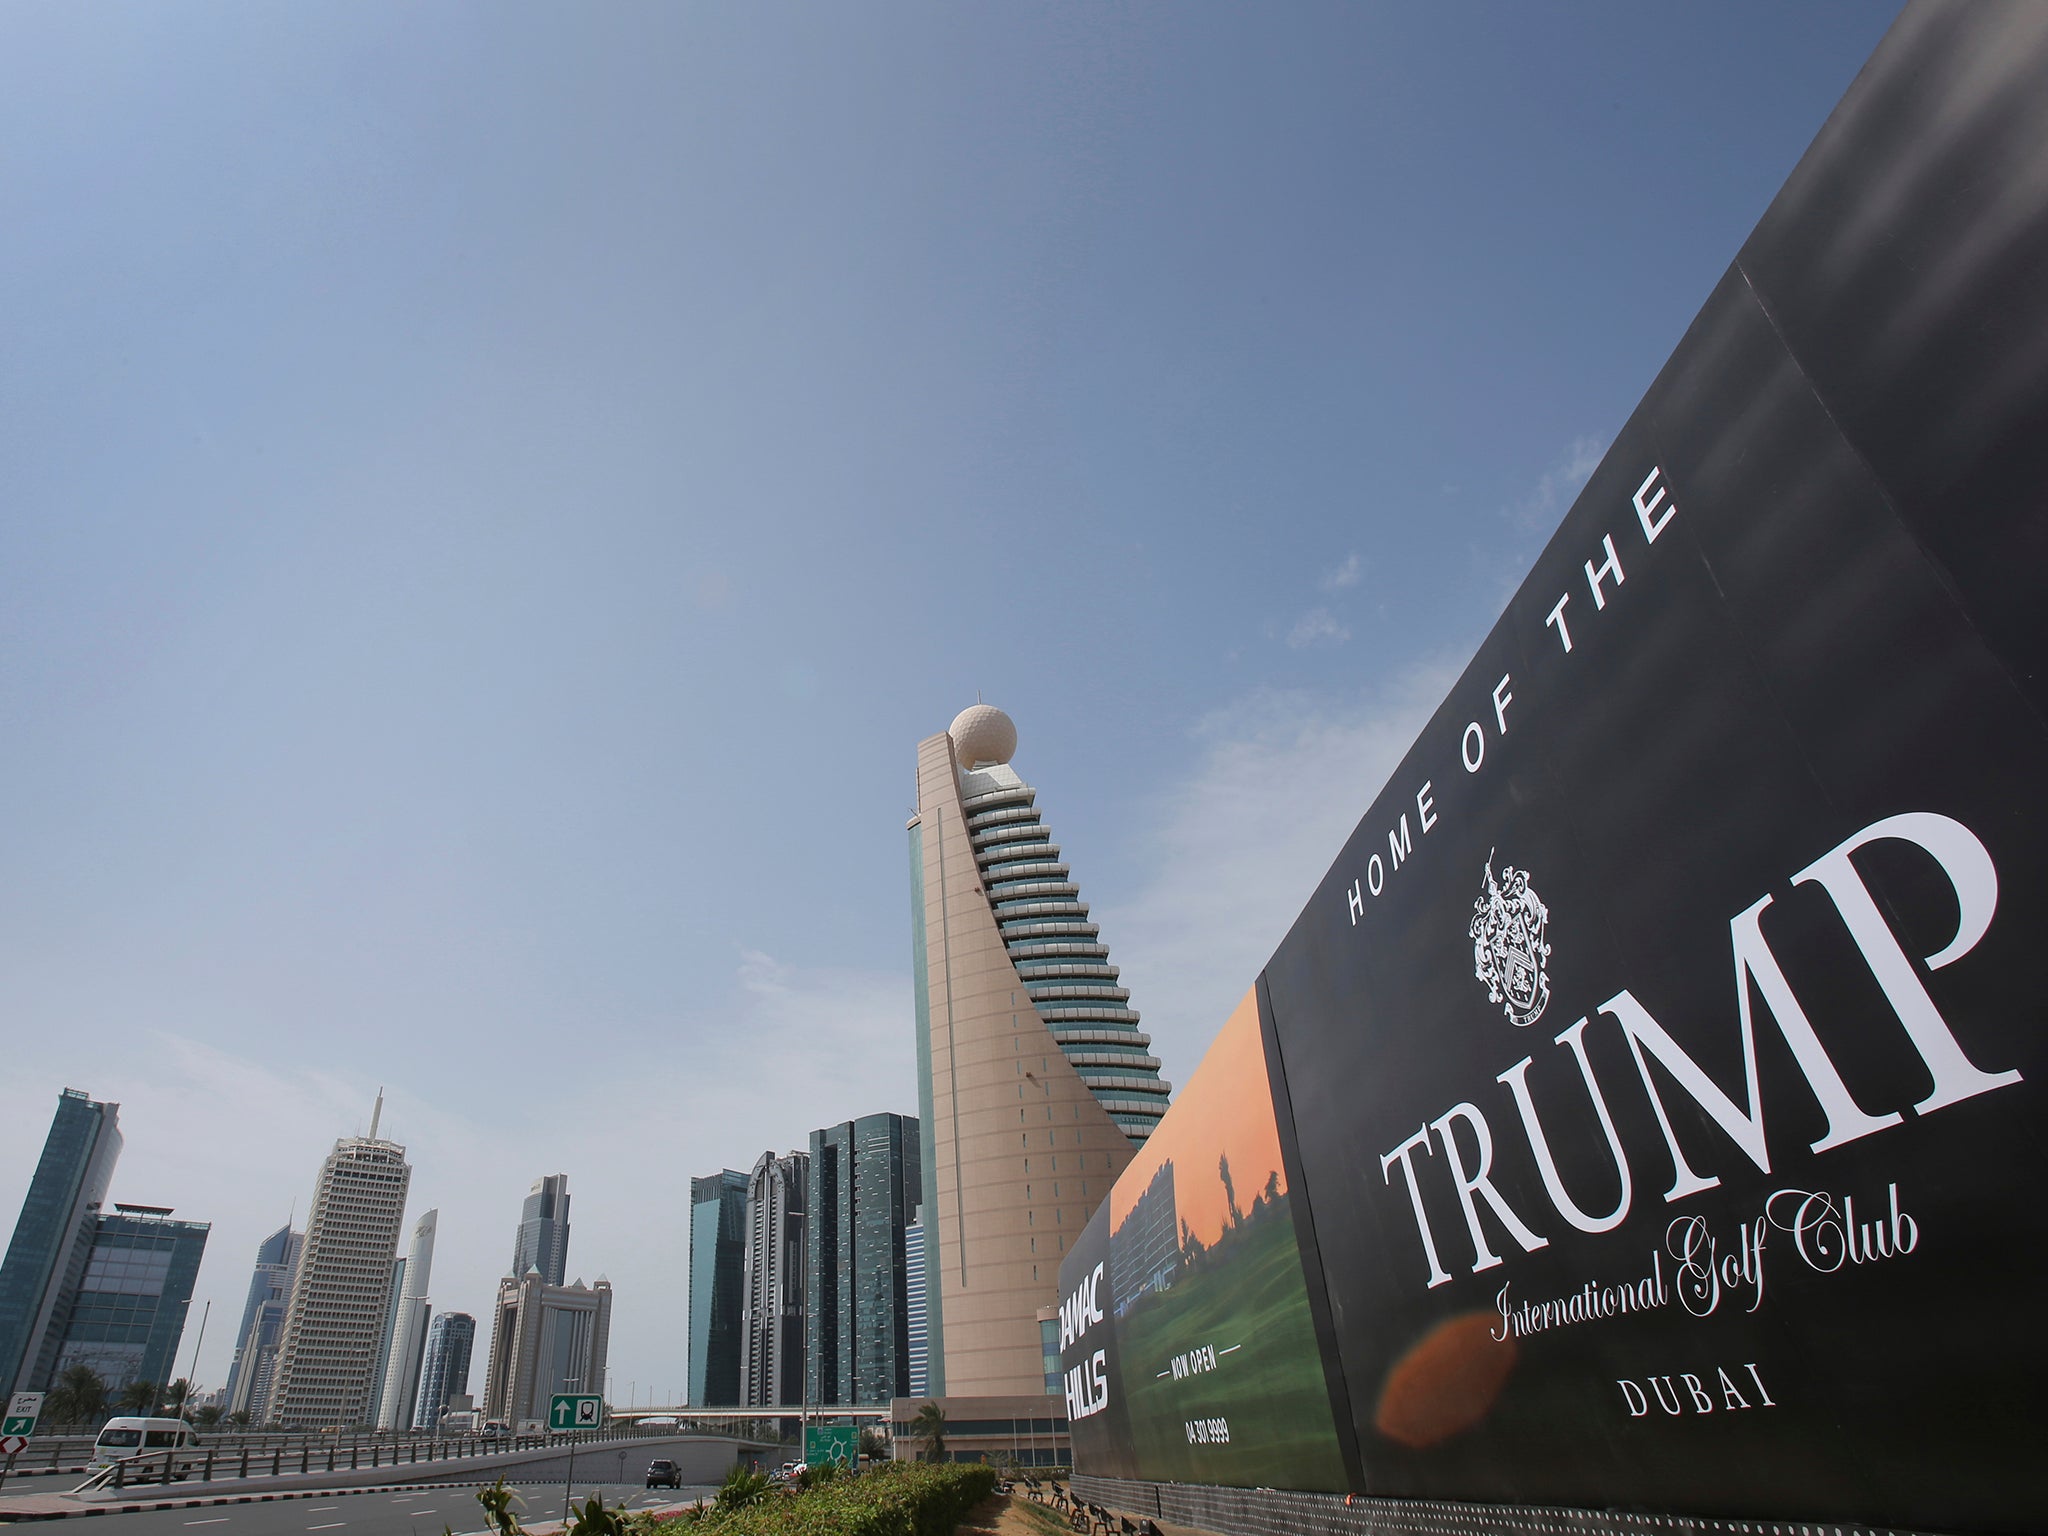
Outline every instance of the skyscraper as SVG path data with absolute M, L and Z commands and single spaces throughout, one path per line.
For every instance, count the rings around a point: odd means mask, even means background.
M 251 1424 L 264 1423 L 284 1320 L 304 1235 L 286 1224 L 260 1243 L 227 1383 L 224 1406 L 228 1414 L 244 1413 Z
M 374 1362 L 371 1373 L 368 1412 L 373 1421 L 382 1401 L 383 1385 L 387 1377 L 404 1291 L 407 1257 L 401 1256 L 393 1260 L 390 1270 Z
M 284 1425 L 313 1427 L 362 1425 L 374 1415 L 375 1364 L 384 1330 L 392 1270 L 412 1173 L 402 1146 L 377 1137 L 382 1095 L 368 1136 L 340 1138 L 320 1169 L 287 1313 L 273 1393 L 271 1419 Z
M 421 1366 L 428 1334 L 430 1280 L 439 1210 L 429 1210 L 418 1219 L 406 1261 L 404 1284 L 398 1304 L 376 1423 L 379 1429 L 404 1431 L 413 1427 L 412 1413 L 419 1393 Z
M 175 1376 L 175 1360 L 211 1224 L 172 1219 L 172 1208 L 118 1204 L 114 1213 L 96 1215 L 89 1259 L 69 1307 L 65 1327 L 48 1379 L 52 1383 L 72 1366 L 90 1367 L 114 1396 L 138 1380 L 162 1388 Z
M 462 1312 L 442 1312 L 434 1317 L 428 1335 L 418 1395 L 412 1420 L 415 1429 L 435 1430 L 451 1398 L 468 1393 L 469 1370 L 476 1329 L 474 1317 Z
M 122 1145 L 116 1104 L 93 1101 L 82 1090 L 64 1089 L 0 1271 L 0 1392 L 41 1389 L 47 1384 L 64 1331 L 64 1313 L 83 1278 L 95 1234 L 94 1219 L 104 1200 Z
M 884 1112 L 811 1133 L 806 1201 L 806 1344 L 807 1402 L 820 1405 L 881 1404 L 909 1392 L 909 1312 L 905 1244 L 920 1185 L 918 1121 Z
M 507 1277 L 500 1282 L 493 1324 L 484 1406 L 485 1417 L 514 1427 L 544 1422 L 552 1394 L 603 1392 L 613 1295 L 611 1285 L 603 1275 L 592 1285 L 547 1285 L 537 1268 L 530 1267 L 522 1277 Z
M 741 1405 L 742 1334 L 747 1238 L 747 1174 L 725 1169 L 718 1174 L 691 1179 L 691 1203 L 689 1303 L 690 1318 L 688 1404 L 700 1407 L 736 1407 Z
M 521 1278 L 529 1268 L 537 1268 L 548 1285 L 563 1285 L 570 1232 L 569 1219 L 570 1202 L 566 1174 L 556 1174 L 535 1181 L 525 1202 L 515 1241 L 515 1251 L 508 1275 Z
M 1170 1088 L 1058 848 L 1038 815 L 1035 791 L 1011 769 L 1016 728 L 1001 710 L 976 704 L 918 748 L 918 809 L 909 826 L 926 1257 L 930 1392 L 958 1396 L 1043 1393 L 1043 1367 L 1036 1312 L 1054 1299 L 1060 1258 L 1165 1110 Z
M 783 1406 L 801 1403 L 804 1383 L 805 1289 L 805 1207 L 808 1153 L 795 1150 L 780 1158 L 770 1150 L 757 1161 L 748 1182 L 747 1233 L 743 1287 L 741 1384 L 742 1406 Z

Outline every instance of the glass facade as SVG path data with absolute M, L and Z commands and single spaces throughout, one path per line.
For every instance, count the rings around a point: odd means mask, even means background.
M 259 1372 L 266 1385 L 282 1326 L 301 1238 L 287 1223 L 260 1243 L 233 1354 L 226 1389 L 226 1411 L 248 1413 L 250 1422 L 262 1422 L 256 1388 Z
M 807 1193 L 806 1392 L 812 1404 L 880 1404 L 911 1391 L 907 1238 L 923 1187 L 920 1124 L 903 1116 L 884 1112 L 811 1133 Z
M 95 1220 L 122 1145 L 117 1105 L 93 1101 L 82 1090 L 64 1089 L 0 1271 L 0 1392 L 43 1389 L 48 1385 L 72 1300 L 84 1278 L 96 1230 Z
M 113 1395 L 138 1380 L 164 1386 L 174 1377 L 176 1355 L 210 1225 L 158 1216 L 122 1213 L 98 1216 L 90 1256 L 72 1305 L 49 1379 L 79 1364 L 92 1369 Z
M 473 1316 L 459 1312 L 443 1312 L 433 1319 L 429 1330 L 413 1424 L 418 1429 L 436 1430 L 452 1396 L 467 1394 L 476 1327 Z
M 547 1285 L 565 1285 L 566 1259 L 570 1234 L 569 1218 L 570 1202 L 565 1173 L 537 1179 L 523 1205 L 522 1218 L 516 1236 L 513 1262 L 509 1274 L 522 1278 L 529 1267 L 538 1269 Z
M 726 1169 L 715 1175 L 691 1179 L 688 1404 L 701 1407 L 738 1407 L 741 1403 L 742 1322 L 746 1225 L 747 1175 Z

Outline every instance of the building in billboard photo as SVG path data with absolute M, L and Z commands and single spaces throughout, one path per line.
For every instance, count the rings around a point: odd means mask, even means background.
M 2040 1131 L 2048 1063 L 2034 954 L 2047 923 L 2048 602 L 2048 14 L 2029 4 L 1908 4 L 1756 226 L 1472 658 L 1340 848 L 1195 1074 L 1063 1264 L 1061 1339 L 1079 1493 L 1212 1531 L 1589 1530 L 2043 1530 L 2048 1346 L 2034 1322 L 2048 1242 Z M 1205 1086 L 1216 1075 L 1245 1088 L 1229 1111 L 1261 1132 L 1258 1155 L 1229 1146 Z M 1152 1211 L 1170 1157 L 1181 1258 L 1167 1284 Z

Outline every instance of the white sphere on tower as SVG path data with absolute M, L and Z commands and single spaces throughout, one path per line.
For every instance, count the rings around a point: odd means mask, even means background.
M 1014 755 L 1017 739 L 1016 727 L 1010 717 L 999 708 L 979 703 L 960 712 L 949 727 L 949 734 L 954 744 L 957 761 L 963 768 L 970 769 L 991 764 L 1008 763 Z

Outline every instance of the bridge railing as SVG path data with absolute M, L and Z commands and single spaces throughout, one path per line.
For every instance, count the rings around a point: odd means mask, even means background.
M 429 1465 L 515 1452 L 556 1449 L 620 1439 L 602 1429 L 548 1434 L 423 1440 L 413 1439 L 302 1437 L 292 1444 L 280 1439 L 266 1445 L 222 1442 L 151 1451 L 118 1460 L 78 1485 L 74 1492 L 197 1481 L 238 1480 L 259 1477 Z

